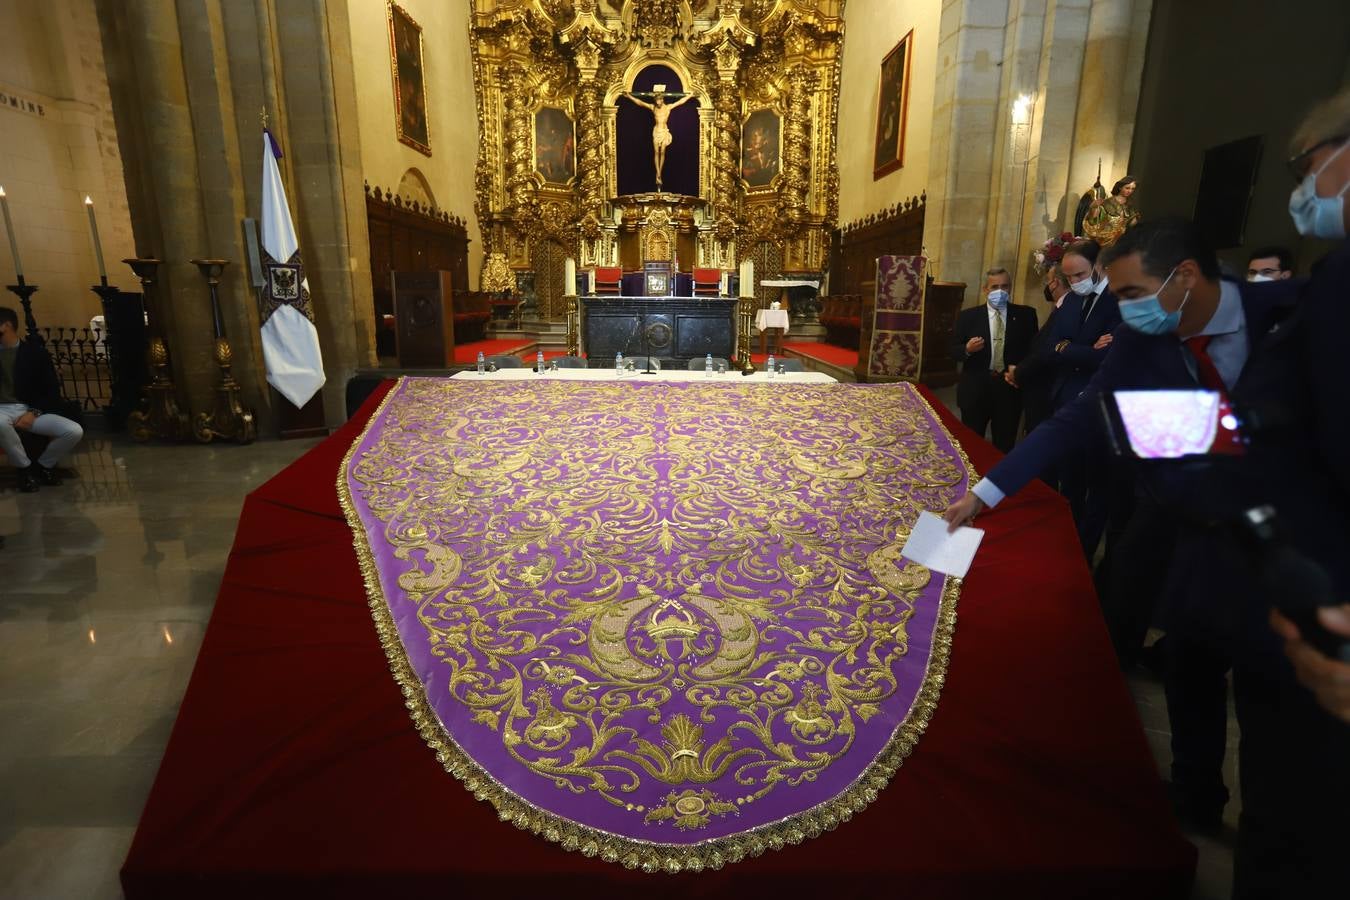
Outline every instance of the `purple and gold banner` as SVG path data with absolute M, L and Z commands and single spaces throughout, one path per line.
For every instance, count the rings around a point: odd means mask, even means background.
M 917 382 L 921 374 L 925 256 L 886 255 L 876 258 L 876 293 L 873 326 L 868 356 L 868 377 L 873 378 L 899 378 Z
M 959 584 L 900 558 L 899 552 L 920 510 L 941 510 L 965 491 L 970 467 L 923 398 L 909 385 L 784 385 L 403 379 L 391 392 L 351 450 L 338 480 L 380 635 L 417 727 L 447 768 L 509 821 L 580 852 L 655 872 L 713 868 L 832 829 L 868 804 L 913 749 L 936 705 L 952 637 Z

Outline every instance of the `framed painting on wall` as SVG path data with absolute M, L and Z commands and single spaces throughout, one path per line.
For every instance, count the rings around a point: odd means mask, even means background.
M 913 31 L 909 31 L 882 60 L 880 78 L 874 156 L 874 180 L 902 167 L 906 125 L 910 59 Z
M 546 183 L 567 186 L 575 175 L 575 131 L 573 122 L 564 109 L 552 107 L 542 107 L 535 115 L 535 169 L 544 179 Z
M 744 123 L 742 133 L 741 174 L 750 189 L 768 187 L 780 170 L 781 160 L 781 118 L 773 109 L 760 109 L 751 113 Z
M 422 29 L 410 15 L 391 0 L 388 11 L 394 86 L 396 127 L 398 139 L 427 156 L 431 156 L 425 87 L 425 78 L 422 49 Z

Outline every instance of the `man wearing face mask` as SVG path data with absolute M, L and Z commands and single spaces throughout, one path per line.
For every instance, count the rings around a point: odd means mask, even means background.
M 1038 425 L 1054 413 L 1052 394 L 1056 375 L 1055 324 L 1065 300 L 1071 293 L 1057 265 L 1043 275 L 1043 296 L 1049 307 L 1048 316 L 1036 336 L 1028 353 L 1020 363 L 1008 367 L 1004 380 L 1019 389 L 1022 395 L 1025 432 L 1030 433 Z M 1057 487 L 1059 478 L 1053 473 L 1044 473 L 1040 477 L 1053 487 Z
M 1216 255 L 1204 246 L 1190 222 L 1173 220 L 1142 223 L 1124 234 L 1102 257 L 1124 321 L 1105 360 L 1084 392 L 1043 424 L 944 515 L 953 528 L 1020 489 L 1046 465 L 1081 451 L 1102 434 L 1099 395 L 1126 389 L 1207 389 L 1222 393 L 1253 422 L 1265 421 L 1242 457 L 1136 467 L 1136 481 L 1171 528 L 1172 561 L 1159 602 L 1169 635 L 1168 710 L 1173 732 L 1173 785 L 1180 794 L 1179 812 L 1216 824 L 1227 794 L 1220 777 L 1225 743 L 1226 671 L 1230 663 L 1242 740 L 1239 757 L 1243 809 L 1237 846 L 1234 897 L 1321 897 L 1343 891 L 1340 857 L 1350 834 L 1344 812 L 1350 801 L 1350 729 L 1316 707 L 1312 694 L 1300 687 L 1267 622 L 1271 600 L 1250 553 L 1241 546 L 1229 524 L 1254 504 L 1273 503 L 1289 528 L 1290 544 L 1325 567 L 1336 591 L 1350 591 L 1350 516 L 1333 487 L 1348 467 L 1325 459 L 1296 306 L 1298 289 L 1292 282 L 1252 283 L 1221 280 Z M 1140 597 L 1145 625 L 1152 597 Z
M 986 301 L 984 305 L 963 311 L 958 318 L 950 348 L 953 358 L 963 365 L 957 396 L 963 423 L 983 437 L 987 427 L 991 429 L 993 444 L 1006 454 L 1013 448 L 1022 410 L 1021 395 L 1005 378 L 1009 367 L 1018 365 L 1028 353 L 1037 332 L 1037 315 L 1030 306 L 1010 303 L 1011 277 L 1005 268 L 991 268 L 986 274 L 984 286 Z
M 1053 391 L 1053 408 L 1058 409 L 1077 397 L 1087 385 L 1109 350 L 1113 331 L 1121 320 L 1116 298 L 1108 288 L 1108 278 L 1098 265 L 1099 245 L 1089 240 L 1074 243 L 1065 250 L 1061 268 L 1072 293 L 1057 320 L 1054 346 L 1057 375 Z M 1082 546 L 1090 560 L 1095 553 L 1108 517 L 1110 482 L 1106 445 L 1101 445 L 1066 463 L 1061 469 L 1060 489 L 1070 503 Z
M 1340 241 L 1316 264 L 1300 296 L 1299 315 L 1322 454 L 1337 475 L 1335 503 L 1350 504 L 1350 475 L 1344 462 L 1350 434 L 1341 380 L 1326 377 L 1321 367 L 1344 356 L 1340 338 L 1350 326 L 1350 205 L 1345 201 L 1350 189 L 1350 88 L 1313 107 L 1291 140 L 1289 167 L 1298 184 L 1290 198 L 1290 214 L 1299 233 L 1308 238 Z M 1350 665 L 1330 660 L 1310 646 L 1292 623 L 1275 612 L 1271 621 L 1283 640 L 1301 683 L 1316 695 L 1320 704 L 1330 714 L 1350 723 Z M 1350 637 L 1350 592 L 1342 592 L 1343 606 L 1320 614 L 1321 625 L 1334 633 Z
M 1293 275 L 1292 256 L 1287 248 L 1276 246 L 1258 248 L 1250 254 L 1246 272 L 1247 281 L 1256 283 L 1290 279 Z

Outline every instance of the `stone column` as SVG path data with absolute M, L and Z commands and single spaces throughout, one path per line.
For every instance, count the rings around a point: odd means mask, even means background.
M 1109 190 L 1114 181 L 1126 174 L 1141 86 L 1144 51 L 1147 41 L 1152 4 L 1149 0 L 1094 0 L 1083 55 L 1079 107 L 1092 113 L 1077 118 L 1067 186 L 1076 203 L 1079 196 L 1093 184 L 1100 159 L 1104 186 Z
M 990 190 L 995 145 L 1004 132 L 997 127 L 1005 26 L 1008 14 L 1008 0 L 952 0 L 945 5 L 941 17 L 929 173 L 924 241 L 938 280 L 962 281 L 970 285 L 969 298 L 986 264 L 983 259 L 986 234 L 990 216 Z
M 152 310 L 169 340 L 176 379 L 194 412 L 207 409 L 218 372 L 212 359 L 210 313 L 200 276 L 187 260 L 196 257 L 229 258 L 219 293 L 244 402 L 256 411 L 261 436 L 276 433 L 275 396 L 264 380 L 256 289 L 252 286 L 242 220 L 261 216 L 262 111 L 265 106 L 284 155 L 281 166 L 307 272 L 327 375 L 323 396 L 327 422 L 334 426 L 344 418 L 345 383 L 355 368 L 373 363 L 373 307 L 368 270 L 369 249 L 361 185 L 359 145 L 354 128 L 356 113 L 345 5 L 290 2 L 281 16 L 274 0 L 97 0 L 137 245 L 141 254 L 163 257 L 159 309 Z

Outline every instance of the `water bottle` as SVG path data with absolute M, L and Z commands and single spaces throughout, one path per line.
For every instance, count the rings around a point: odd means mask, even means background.
M 622 377 L 624 365 L 624 360 L 622 352 L 617 352 L 615 360 L 615 371 L 616 377 Z
M 714 370 L 713 361 L 710 353 L 708 353 L 705 360 L 705 377 L 711 378 Z
M 542 350 L 538 350 L 536 356 L 536 372 L 542 375 L 545 371 L 544 355 Z
M 768 378 L 773 379 L 775 372 L 775 357 L 771 354 L 767 357 L 766 369 Z
M 477 355 L 477 373 L 481 375 L 485 373 L 485 358 L 484 353 L 480 351 Z

